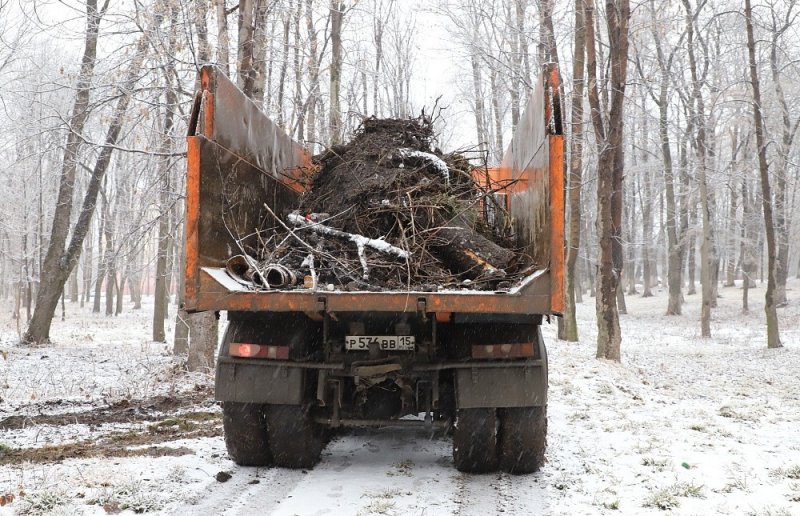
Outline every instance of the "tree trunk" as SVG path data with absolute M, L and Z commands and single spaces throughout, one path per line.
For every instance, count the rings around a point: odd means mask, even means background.
M 230 59 L 227 14 L 226 0 L 215 0 L 217 24 L 217 60 L 219 65 L 226 75 L 230 75 Z
M 78 302 L 79 295 L 78 274 L 78 268 L 76 267 L 70 276 L 69 282 L 70 302 L 74 304 Z
M 500 94 L 497 75 L 497 71 L 492 68 L 490 72 L 490 85 L 492 92 L 492 109 L 494 117 L 494 159 L 494 163 L 500 164 L 503 158 L 504 149 L 503 138 L 503 114 L 500 105 Z
M 114 297 L 116 282 L 116 269 L 114 251 L 114 218 L 111 212 L 111 202 L 107 200 L 103 204 L 104 210 L 106 210 L 105 217 L 106 221 L 104 226 L 105 251 L 104 253 L 106 261 L 106 283 L 105 306 L 105 316 L 113 315 Z
M 313 19 L 313 0 L 306 0 L 306 28 L 308 33 L 309 49 L 309 54 L 308 69 L 310 88 L 307 111 L 306 136 L 306 140 L 313 150 L 317 134 L 316 130 L 317 120 L 317 101 L 320 95 L 319 78 L 319 69 L 317 37 Z
M 133 309 L 137 310 L 142 308 L 141 302 L 142 298 L 141 285 L 141 277 L 138 269 L 134 271 L 129 270 L 128 274 L 126 275 L 130 292 L 130 299 L 133 304 Z
M 210 60 L 211 53 L 208 38 L 207 20 L 208 12 L 208 0 L 196 0 L 194 3 L 195 7 L 194 12 L 194 23 L 197 35 L 198 43 L 198 53 L 197 55 L 199 64 L 207 64 Z
M 178 275 L 178 301 L 179 307 L 176 313 L 175 325 L 173 343 L 173 355 L 178 356 L 188 355 L 190 330 L 189 321 L 190 315 L 184 310 L 185 277 L 183 273 Z M 179 263 L 185 264 L 185 226 L 181 232 L 182 233 Z
M 566 304 L 565 309 L 562 339 L 571 342 L 577 342 L 579 338 L 576 317 L 576 297 L 581 298 L 581 287 L 577 277 L 576 268 L 580 247 L 582 217 L 581 207 L 582 169 L 584 108 L 583 104 L 584 88 L 585 53 L 584 0 L 575 0 L 575 25 L 573 71 L 573 90 L 571 96 L 571 124 L 569 182 L 569 231 L 566 260 L 565 282 Z
M 623 252 L 627 250 L 627 262 L 623 268 L 625 272 L 621 279 L 626 280 L 628 287 L 627 295 L 633 295 L 638 294 L 636 287 L 637 274 L 636 265 L 636 246 L 632 244 L 637 240 L 637 235 L 635 230 L 637 225 L 633 223 L 635 215 L 635 195 L 636 191 L 634 182 L 633 187 L 625 189 L 630 192 L 630 197 L 624 205 L 624 212 L 626 223 L 626 245 L 623 246 Z M 631 180 L 635 182 L 635 175 Z M 634 157 L 633 165 L 636 165 Z M 625 191 L 622 194 L 624 199 Z M 626 282 L 621 282 L 622 286 Z
M 486 151 L 488 143 L 486 127 L 486 120 L 483 96 L 481 85 L 482 81 L 481 76 L 481 67 L 477 54 L 476 56 L 477 48 L 471 49 L 471 62 L 474 103 L 474 112 L 478 141 L 478 148 L 483 151 Z
M 42 270 L 47 277 L 43 276 L 37 299 L 37 307 L 23 341 L 32 344 L 41 344 L 49 341 L 49 330 L 61 290 L 59 283 L 59 277 L 64 275 L 65 262 L 63 254 L 70 227 L 76 174 L 82 140 L 82 132 L 89 114 L 88 104 L 96 60 L 99 28 L 102 13 L 97 10 L 97 0 L 86 0 L 87 25 L 81 66 L 78 78 L 76 94 L 69 123 L 70 129 L 68 133 L 62 161 L 62 168 L 50 239 Z
M 253 44 L 253 71 L 252 98 L 257 105 L 263 108 L 265 93 L 266 95 L 266 76 L 267 60 L 268 34 L 267 30 L 269 19 L 271 13 L 270 6 L 275 3 L 270 0 L 257 0 L 254 15 Z M 299 6 L 300 0 L 297 1 Z
M 74 129 L 69 132 L 58 198 L 54 216 L 52 233 L 43 270 L 45 274 L 37 296 L 36 310 L 22 341 L 29 343 L 48 343 L 51 323 L 65 282 L 77 262 L 94 213 L 99 190 L 121 131 L 124 117 L 146 53 L 147 39 L 142 35 L 136 46 L 136 50 L 126 75 L 120 86 L 121 94 L 112 113 L 103 146 L 95 162 L 80 212 L 68 245 L 65 249 L 72 207 L 72 197 L 77 159 L 77 145 L 72 145 L 70 141 L 76 133 Z M 90 14 L 87 32 L 87 50 L 90 38 L 94 40 L 92 51 L 84 53 L 84 64 L 90 61 L 93 69 L 97 35 L 96 26 L 100 18 Z M 88 0 L 90 11 L 96 13 L 95 0 Z M 87 102 L 79 103 L 76 99 L 76 107 L 85 110 Z M 83 87 L 79 86 L 78 97 L 82 96 Z M 89 82 L 85 83 L 87 101 Z M 82 67 L 81 78 L 85 76 Z
M 289 46 L 290 38 L 289 39 L 291 23 L 288 13 L 283 13 L 283 41 L 280 72 L 279 76 L 277 98 L 277 125 L 285 130 L 286 127 L 284 99 L 286 87 L 286 78 L 288 71 Z
M 616 299 L 618 313 L 621 315 L 627 315 L 627 308 L 624 290 L 620 282 L 620 286 L 617 288 Z
M 787 13 L 786 23 L 781 27 L 774 26 L 776 17 L 773 17 L 773 32 L 770 50 L 770 66 L 775 92 L 781 111 L 781 123 L 782 135 L 778 151 L 777 166 L 774 175 L 776 179 L 774 200 L 775 210 L 775 225 L 777 250 L 775 270 L 776 279 L 775 302 L 776 306 L 781 306 L 787 303 L 786 290 L 789 268 L 789 241 L 791 214 L 788 209 L 787 200 L 787 179 L 791 148 L 796 132 L 796 127 L 793 129 L 790 117 L 790 110 L 782 87 L 780 67 L 778 61 L 778 45 L 779 39 L 786 30 L 793 26 L 792 20 Z
M 729 183 L 730 198 L 729 213 L 728 217 L 729 231 L 728 243 L 726 252 L 727 258 L 726 278 L 725 287 L 734 287 L 736 274 L 736 226 L 737 222 L 736 218 L 738 209 L 738 197 L 736 184 Z M 736 177 L 738 159 L 739 141 L 739 128 L 735 127 L 730 130 L 731 148 L 731 157 L 729 173 L 732 177 Z
M 740 260 L 743 278 L 743 288 L 742 309 L 745 314 L 749 311 L 748 301 L 750 288 L 756 285 L 752 278 L 756 270 L 755 248 L 756 244 L 753 240 L 758 241 L 757 236 L 759 232 L 754 226 L 754 221 L 752 215 L 755 205 L 755 201 L 749 191 L 747 179 L 743 179 L 742 184 L 742 194 L 743 214 L 741 238 L 741 255 Z
M 161 212 L 158 225 L 158 240 L 155 279 L 154 307 L 153 318 L 153 332 L 152 337 L 154 342 L 166 342 L 165 325 L 165 320 L 167 313 L 168 296 L 167 285 L 167 256 L 169 241 L 169 220 L 166 208 L 168 201 L 166 193 L 170 185 L 169 171 L 164 164 L 165 158 L 161 165 L 162 184 L 160 196 L 160 203 Z M 166 111 L 171 112 L 169 106 Z
M 775 296 L 777 284 L 776 279 L 776 262 L 777 254 L 774 223 L 772 208 L 772 196 L 770 187 L 768 166 L 766 152 L 766 140 L 762 123 L 760 86 L 757 71 L 755 52 L 755 41 L 753 32 L 751 4 L 750 0 L 745 0 L 745 17 L 747 33 L 750 76 L 753 93 L 753 114 L 758 154 L 759 169 L 761 181 L 763 214 L 765 224 L 768 259 L 767 273 L 768 281 L 765 297 L 765 311 L 767 326 L 767 340 L 768 348 L 778 348 L 782 347 L 779 330 Z
M 81 301 L 80 305 L 82 309 L 86 302 L 90 300 L 92 274 L 93 268 L 93 250 L 91 242 L 91 238 L 87 238 L 85 242 L 85 248 L 83 254 L 82 280 L 83 284 L 83 290 L 81 294 Z
M 171 29 L 167 45 L 168 50 L 162 70 L 165 87 L 165 96 L 163 133 L 159 150 L 162 155 L 158 165 L 160 182 L 159 197 L 159 209 L 157 250 L 155 280 L 154 309 L 152 323 L 152 339 L 156 342 L 166 342 L 165 321 L 168 313 L 169 293 L 168 275 L 172 272 L 169 269 L 169 249 L 172 243 L 170 232 L 170 219 L 172 184 L 171 159 L 167 156 L 173 148 L 174 110 L 178 108 L 178 100 L 173 84 L 174 70 L 174 58 L 177 41 L 175 37 L 177 27 L 177 11 L 173 10 L 171 21 Z M 240 74 L 240 81 L 244 80 L 244 74 Z M 240 35 L 242 31 L 240 26 Z
M 189 371 L 198 371 L 211 369 L 214 365 L 214 356 L 218 341 L 218 324 L 216 312 L 201 312 L 189 315 L 190 325 L 190 335 L 187 366 Z
M 516 35 L 519 39 L 519 52 L 521 56 L 523 65 L 522 69 L 523 73 L 522 82 L 525 88 L 529 87 L 531 83 L 531 68 L 527 32 L 525 26 L 527 0 L 515 0 L 516 22 Z
M 695 281 L 696 269 L 696 236 L 695 229 L 697 226 L 697 213 L 695 196 L 690 193 L 690 182 L 688 168 L 689 141 L 688 141 L 691 130 L 688 128 L 681 141 L 680 154 L 680 162 L 681 178 L 683 194 L 683 200 L 681 208 L 681 226 L 686 228 L 682 233 L 684 237 L 686 249 L 686 262 L 688 281 L 687 295 L 696 295 Z
M 116 282 L 116 272 L 113 263 L 112 263 L 106 278 L 105 307 L 105 315 L 109 316 L 114 314 L 114 301 Z
M 254 61 L 254 38 L 253 40 L 255 5 L 259 0 L 240 0 L 238 11 L 238 36 L 237 40 L 238 44 L 237 59 L 237 83 L 239 87 L 248 97 L 252 97 L 255 83 L 254 69 L 253 65 Z
M 380 116 L 379 93 L 379 85 L 380 71 L 383 58 L 383 39 L 384 29 L 386 22 L 383 18 L 382 8 L 384 3 L 380 2 L 376 10 L 373 14 L 373 42 L 375 46 L 375 59 L 372 77 L 373 87 L 373 116 Z M 364 116 L 368 115 L 365 111 Z
M 106 272 L 106 265 L 107 258 L 104 249 L 104 237 L 105 233 L 104 228 L 107 221 L 105 206 L 106 198 L 104 191 L 105 187 L 105 183 L 103 183 L 103 190 L 101 191 L 102 207 L 100 211 L 97 240 L 98 247 L 98 270 L 96 279 L 94 284 L 93 313 L 99 313 L 101 306 L 101 299 L 102 287 Z
M 331 33 L 331 62 L 329 71 L 330 75 L 329 136 L 331 144 L 337 144 L 341 141 L 342 133 L 340 96 L 341 78 L 343 57 L 342 40 L 342 29 L 345 5 L 341 0 L 331 0 L 330 11 Z
M 301 41 L 300 24 L 303 6 L 302 1 L 298 0 L 293 19 L 294 33 L 293 65 L 294 71 L 294 90 L 292 126 L 291 136 L 298 139 L 302 139 L 305 131 L 305 104 L 302 99 L 302 78 L 303 72 L 301 64 L 301 49 L 303 45 Z M 366 90 L 364 96 L 364 101 L 366 104 Z M 366 108 L 363 115 L 366 116 Z
M 652 178 L 648 164 L 649 156 L 647 145 L 649 138 L 648 116 L 643 116 L 641 134 L 642 140 L 641 160 L 642 168 L 642 175 L 639 180 L 643 191 L 639 196 L 642 213 L 642 258 L 643 286 L 642 297 L 646 298 L 654 296 L 651 289 L 653 275 L 652 266 L 656 263 L 652 253 L 653 207 L 654 202 L 652 190 Z M 642 105 L 646 106 L 646 97 L 642 94 Z
M 688 0 L 682 0 L 686 13 L 687 46 L 692 83 L 692 109 L 694 120 L 693 124 L 696 131 L 696 147 L 698 163 L 698 178 L 702 219 L 701 260 L 701 281 L 702 293 L 701 316 L 701 336 L 706 337 L 711 337 L 711 311 L 714 293 L 713 257 L 713 231 L 711 219 L 711 205 L 707 179 L 707 157 L 706 120 L 704 100 L 701 89 L 694 49 L 694 16 Z
M 628 0 L 606 0 L 607 29 L 610 52 L 610 80 L 608 86 L 611 101 L 607 119 L 604 123 L 597 84 L 597 55 L 595 47 L 594 12 L 593 0 L 586 0 L 586 48 L 591 114 L 598 150 L 597 229 L 599 249 L 596 308 L 598 329 L 597 348 L 597 357 L 619 361 L 621 337 L 617 304 L 617 292 L 622 271 L 621 221 L 622 209 L 622 184 L 624 160 L 623 136 L 624 95 L 627 75 L 628 47 L 628 34 L 630 11 Z
M 123 310 L 124 294 L 124 287 L 126 279 L 124 273 L 125 272 L 120 272 L 119 279 L 115 286 L 116 294 L 116 301 L 114 313 L 115 316 L 121 314 Z

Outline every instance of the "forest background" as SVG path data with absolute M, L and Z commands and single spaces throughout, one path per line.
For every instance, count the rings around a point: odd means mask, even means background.
M 656 288 L 668 291 L 663 313 L 678 316 L 685 296 L 702 296 L 701 335 L 714 334 L 713 311 L 721 288 L 741 287 L 742 309 L 748 310 L 748 290 L 756 281 L 767 282 L 765 346 L 780 347 L 779 323 L 789 275 L 800 276 L 797 128 L 800 124 L 796 1 L 642 1 L 440 0 L 436 2 L 283 0 L 137 0 L 123 2 L 63 0 L 0 0 L 0 183 L 0 298 L 13 299 L 19 337 L 27 343 L 47 342 L 51 318 L 64 316 L 65 302 L 112 316 L 141 306 L 142 295 L 154 295 L 152 339 L 165 340 L 164 319 L 176 316 L 176 351 L 185 353 L 190 326 L 200 341 L 215 342 L 214 320 L 191 317 L 170 305 L 180 303 L 186 124 L 200 64 L 217 63 L 281 128 L 314 151 L 347 138 L 365 116 L 405 117 L 434 112 L 442 148 L 460 149 L 497 166 L 542 64 L 556 61 L 562 71 L 568 144 L 568 314 L 560 323 L 560 338 L 577 340 L 574 304 L 595 295 L 598 318 L 598 356 L 620 360 L 618 312 L 625 313 L 625 295 L 651 296 Z M 207 352 L 190 359 L 197 367 L 211 364 Z

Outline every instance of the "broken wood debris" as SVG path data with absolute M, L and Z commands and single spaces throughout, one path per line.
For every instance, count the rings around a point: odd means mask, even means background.
M 227 270 L 240 282 L 248 282 L 256 288 L 340 288 L 346 290 L 448 289 L 452 288 L 495 289 L 529 274 L 534 266 L 529 257 L 517 249 L 509 214 L 504 213 L 493 192 L 480 187 L 475 177 L 481 170 L 459 153 L 444 154 L 433 145 L 434 133 L 431 120 L 423 116 L 415 119 L 366 119 L 349 143 L 336 146 L 313 158 L 317 168 L 312 187 L 301 196 L 299 205 L 290 213 L 276 214 L 269 205 L 264 205 L 272 218 L 258 230 L 261 247 L 250 256 L 231 258 Z M 502 227 L 490 223 L 488 205 L 495 214 L 491 221 L 503 220 Z

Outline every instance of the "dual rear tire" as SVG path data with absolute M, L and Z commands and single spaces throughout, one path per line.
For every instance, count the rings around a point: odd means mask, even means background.
M 471 473 L 485 473 L 500 470 L 515 474 L 525 474 L 537 471 L 544 463 L 547 423 L 546 406 L 537 407 L 503 408 L 499 409 L 483 408 L 459 409 L 453 435 L 453 456 L 456 467 L 459 471 Z
M 319 460 L 322 450 L 326 443 L 326 433 L 324 428 L 313 420 L 309 407 L 298 405 L 275 405 L 227 402 L 223 402 L 223 427 L 227 451 L 231 459 L 240 466 L 273 466 L 297 469 L 313 467 Z

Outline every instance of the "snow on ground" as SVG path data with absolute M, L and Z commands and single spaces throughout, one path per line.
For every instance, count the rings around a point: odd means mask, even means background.
M 110 318 L 67 305 L 67 320 L 53 322 L 54 347 L 17 348 L 17 327 L 7 314 L 0 321 L 0 389 L 0 498 L 14 494 L 16 500 L 0 508 L 0 514 L 94 514 L 148 512 L 164 514 L 390 515 L 585 514 L 713 514 L 800 515 L 800 280 L 790 283 L 790 305 L 779 310 L 784 349 L 766 350 L 762 287 L 751 291 L 750 314 L 741 314 L 741 289 L 720 289 L 719 308 L 714 310 L 711 340 L 699 336 L 699 296 L 687 296 L 683 317 L 665 317 L 666 293 L 659 290 L 654 298 L 627 297 L 629 314 L 622 317 L 622 364 L 595 360 L 594 299 L 586 297 L 578 309 L 581 343 L 557 342 L 554 325 L 545 328 L 550 364 L 549 430 L 547 463 L 539 473 L 525 476 L 460 474 L 452 467 L 451 440 L 414 429 L 357 430 L 340 435 L 325 450 L 322 461 L 313 471 L 237 467 L 226 457 L 217 408 L 210 400 L 211 374 L 185 375 L 166 345 L 149 341 L 151 306 Z M 8 462 L 9 453 L 22 449 L 37 453 L 33 462 Z M 74 455 L 95 450 L 107 456 Z M 233 475 L 222 483 L 219 472 Z

